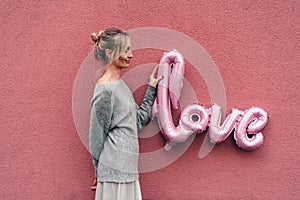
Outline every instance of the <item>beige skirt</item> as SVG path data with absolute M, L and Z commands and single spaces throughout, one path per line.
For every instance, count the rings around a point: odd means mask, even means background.
M 95 197 L 95 200 L 142 200 L 142 198 L 139 180 L 138 179 L 133 182 L 127 183 L 123 183 L 103 182 L 98 182 L 97 185 Z

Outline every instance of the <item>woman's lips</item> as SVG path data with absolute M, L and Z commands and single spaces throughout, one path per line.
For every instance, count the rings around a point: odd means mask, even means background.
M 130 60 L 125 60 L 126 63 L 130 64 Z

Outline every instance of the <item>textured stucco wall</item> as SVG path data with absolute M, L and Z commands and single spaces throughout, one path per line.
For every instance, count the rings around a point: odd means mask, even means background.
M 204 47 L 218 67 L 224 82 L 227 98 L 227 114 L 233 108 L 246 109 L 252 106 L 260 106 L 270 114 L 270 120 L 263 132 L 266 141 L 259 149 L 249 152 L 242 150 L 236 146 L 232 138 L 215 147 L 211 153 L 203 159 L 198 159 L 198 152 L 205 135 L 198 135 L 186 153 L 171 165 L 158 171 L 140 174 L 140 180 L 144 199 L 164 200 L 217 199 L 295 199 L 300 196 L 299 189 L 299 92 L 299 57 L 300 5 L 299 1 L 173 1 L 81 1 L 77 0 L 63 1 L 15 1 L 5 0 L 0 3 L 1 44 L 0 53 L 1 70 L 0 77 L 1 90 L 0 141 L 0 191 L 1 199 L 61 199 L 72 200 L 93 199 L 94 195 L 89 189 L 93 176 L 93 170 L 90 156 L 77 134 L 72 115 L 72 89 L 77 72 L 82 62 L 91 50 L 90 33 L 108 27 L 116 26 L 124 30 L 150 26 L 169 28 L 190 36 Z M 199 101 L 207 106 L 211 104 L 206 86 L 192 70 L 187 70 L 186 77 L 195 87 Z M 132 66 L 149 62 L 157 62 L 161 54 L 145 50 L 136 53 Z M 140 140 L 142 153 L 162 147 L 164 141 L 160 134 L 152 138 Z M 137 102 L 141 101 L 142 88 L 136 95 Z

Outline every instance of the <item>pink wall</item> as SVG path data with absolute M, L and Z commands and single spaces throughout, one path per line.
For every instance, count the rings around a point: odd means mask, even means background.
M 0 33 L 2 39 L 0 51 L 1 69 L 1 107 L 0 163 L 1 199 L 73 199 L 93 199 L 95 194 L 88 189 L 94 177 L 90 155 L 82 143 L 77 133 L 72 114 L 72 91 L 77 72 L 81 64 L 91 50 L 90 33 L 108 27 L 116 26 L 124 30 L 151 26 L 168 28 L 189 36 L 202 45 L 211 56 L 222 76 L 227 96 L 227 114 L 233 108 L 246 109 L 252 106 L 260 106 L 270 114 L 270 120 L 263 132 L 265 139 L 264 145 L 251 153 L 238 148 L 231 137 L 221 144 L 214 147 L 213 151 L 203 159 L 198 159 L 198 153 L 205 134 L 197 136 L 185 154 L 166 168 L 148 173 L 139 174 L 144 199 L 154 200 L 227 199 L 295 199 L 300 196 L 299 187 L 299 127 L 299 57 L 300 5 L 299 1 L 219 1 L 158 1 L 141 3 L 141 1 L 42 1 L 13 1 L 5 0 L 0 3 L 1 28 Z M 196 76 L 191 65 L 187 63 L 186 77 L 194 87 L 199 101 L 207 106 L 211 104 L 208 91 L 202 79 Z M 161 54 L 157 51 L 144 50 L 136 52 L 132 68 L 136 65 L 151 62 L 157 62 Z M 164 139 L 158 134 L 152 138 L 140 140 L 142 153 L 163 147 Z M 137 102 L 141 101 L 141 95 L 137 95 Z

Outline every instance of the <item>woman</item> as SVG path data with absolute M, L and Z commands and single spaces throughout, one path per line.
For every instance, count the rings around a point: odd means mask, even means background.
M 89 146 L 93 161 L 95 173 L 94 186 L 96 190 L 95 200 L 111 199 L 116 200 L 137 200 L 142 199 L 138 175 L 138 155 L 139 151 L 137 131 L 143 128 L 150 119 L 151 113 L 151 109 L 156 93 L 156 86 L 163 77 L 155 78 L 158 67 L 157 65 L 150 77 L 150 81 L 144 98 L 141 107 L 137 106 L 129 88 L 120 77 L 122 69 L 129 67 L 132 55 L 130 38 L 127 33 L 115 28 L 109 28 L 91 36 L 95 44 L 94 52 L 96 59 L 100 59 L 104 61 L 106 69 L 96 84 L 94 90 L 94 95 L 91 101 L 91 108 L 89 138 Z

